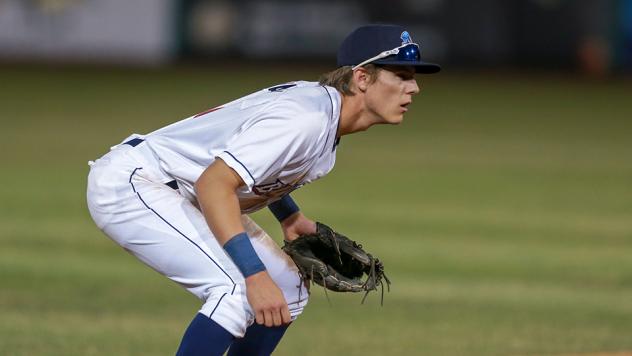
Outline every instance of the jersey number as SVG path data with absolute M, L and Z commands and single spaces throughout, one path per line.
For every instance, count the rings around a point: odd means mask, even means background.
M 281 92 L 289 88 L 296 86 L 296 84 L 281 84 L 283 85 L 279 85 L 269 88 L 268 87 L 268 91 L 273 92 Z

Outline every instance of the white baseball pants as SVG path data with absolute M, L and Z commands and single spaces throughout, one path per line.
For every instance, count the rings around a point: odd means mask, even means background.
M 144 141 L 135 147 L 124 144 L 116 146 L 108 153 L 92 164 L 88 178 L 87 200 L 90 213 L 99 228 L 114 241 L 147 265 L 191 292 L 204 302 L 199 312 L 212 319 L 236 337 L 243 337 L 247 327 L 254 322 L 254 314 L 247 300 L 243 276 L 212 234 L 200 210 L 191 202 L 165 183 L 173 179 L 160 170 L 158 160 Z M 265 265 L 271 277 L 283 292 L 293 320 L 300 314 L 307 303 L 308 292 L 301 282 L 295 264 L 261 228 L 247 216 L 243 214 L 242 221 L 256 252 Z

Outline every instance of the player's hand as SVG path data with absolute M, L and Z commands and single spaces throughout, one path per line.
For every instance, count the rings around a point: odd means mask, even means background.
M 255 314 L 257 324 L 264 324 L 266 327 L 279 326 L 290 323 L 291 319 L 287 303 L 282 292 L 274 282 L 266 271 L 262 271 L 245 278 L 247 297 L 249 302 Z
M 297 238 L 298 236 L 306 234 L 316 234 L 316 223 L 306 217 L 299 211 L 286 219 L 281 223 L 281 227 L 286 241 L 291 241 Z

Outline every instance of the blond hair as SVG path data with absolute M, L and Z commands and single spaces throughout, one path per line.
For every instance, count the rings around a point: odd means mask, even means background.
M 353 71 L 351 66 L 343 66 L 332 71 L 321 75 L 319 79 L 319 84 L 333 87 L 346 96 L 352 96 L 356 94 L 352 89 L 352 83 Z M 372 64 L 368 64 L 363 67 L 369 76 L 369 83 L 374 83 L 377 79 L 377 74 L 381 68 L 379 66 Z

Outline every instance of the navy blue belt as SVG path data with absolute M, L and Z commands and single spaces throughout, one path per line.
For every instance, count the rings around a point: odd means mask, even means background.
M 137 147 L 136 146 L 144 141 L 144 139 L 138 138 L 133 138 L 123 143 L 133 147 Z M 166 183 L 164 184 L 175 190 L 179 189 L 176 180 L 173 180 Z

